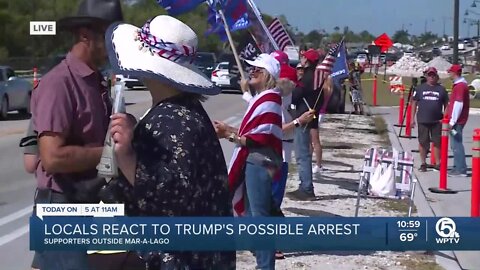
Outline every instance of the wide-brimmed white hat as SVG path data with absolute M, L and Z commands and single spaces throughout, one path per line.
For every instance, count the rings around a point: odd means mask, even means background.
M 146 22 L 142 28 L 123 23 L 111 25 L 107 30 L 105 39 L 110 62 L 115 72 L 140 78 L 149 78 L 159 80 L 183 91 L 211 95 L 219 94 L 222 90 L 217 87 L 197 68 L 193 64 L 198 42 L 197 36 L 191 28 L 177 19 L 166 15 L 160 15 Z
M 272 55 L 263 53 L 258 56 L 255 60 L 246 60 L 246 62 L 250 65 L 257 67 L 263 68 L 269 72 L 275 79 L 279 79 L 280 69 L 280 64 Z

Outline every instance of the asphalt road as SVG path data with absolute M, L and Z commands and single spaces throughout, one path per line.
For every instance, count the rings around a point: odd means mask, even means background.
M 28 120 L 13 113 L 8 121 L 0 121 L 0 239 L 0 269 L 11 270 L 17 270 L 30 269 L 30 264 L 34 253 L 29 250 L 29 217 L 32 213 L 33 197 L 36 183 L 33 175 L 29 175 L 24 171 L 21 151 L 18 145 L 20 139 L 24 134 L 28 124 Z M 212 120 L 221 120 L 238 127 L 246 107 L 246 103 L 242 100 L 240 95 L 229 93 L 223 93 L 217 96 L 211 97 L 205 102 L 204 106 Z M 126 95 L 127 111 L 138 117 L 142 116 L 152 103 L 148 91 L 128 91 Z M 222 139 L 222 146 L 227 164 L 230 159 L 233 149 L 232 144 Z

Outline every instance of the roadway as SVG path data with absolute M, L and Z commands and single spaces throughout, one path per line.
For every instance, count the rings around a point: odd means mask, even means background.
M 29 249 L 29 217 L 32 211 L 32 206 L 35 184 L 34 176 L 28 174 L 24 171 L 21 150 L 18 146 L 19 140 L 24 134 L 28 124 L 28 119 L 22 118 L 12 112 L 10 120 L 0 121 L 0 169 L 1 173 L 0 180 L 0 255 L 1 269 L 10 270 L 20 270 L 29 269 L 33 254 Z M 246 107 L 246 103 L 242 100 L 240 95 L 229 93 L 223 93 L 217 96 L 211 97 L 203 104 L 212 120 L 221 120 L 238 127 Z M 127 111 L 133 114 L 138 118 L 151 106 L 151 99 L 148 91 L 126 91 Z M 222 147 L 226 161 L 230 159 L 233 149 L 233 145 L 227 141 L 222 140 Z

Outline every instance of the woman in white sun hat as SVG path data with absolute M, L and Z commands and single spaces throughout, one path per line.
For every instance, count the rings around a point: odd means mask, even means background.
M 116 144 L 115 150 L 119 166 L 126 180 L 119 186 L 129 199 L 126 203 L 129 215 L 150 216 L 204 216 L 209 217 L 232 216 L 232 206 L 227 186 L 227 170 L 220 144 L 211 121 L 200 102 L 205 94 L 212 95 L 221 92 L 192 64 L 197 48 L 197 36 L 190 27 L 170 16 L 157 16 L 140 28 L 127 24 L 114 24 L 108 30 L 105 38 L 111 64 L 116 73 L 132 75 L 141 79 L 151 94 L 153 102 L 152 107 L 135 127 L 124 114 L 112 115 L 111 133 Z M 160 251 L 141 253 L 148 265 L 148 269 L 235 269 L 235 252 L 169 252 Z
M 262 217 L 271 216 L 272 208 L 272 182 L 279 179 L 282 162 L 282 103 L 280 93 L 276 88 L 276 81 L 279 77 L 280 69 L 280 63 L 272 56 L 268 54 L 261 54 L 254 61 L 246 60 L 252 66 L 249 82 L 242 80 L 241 85 L 243 92 L 255 91 L 255 95 L 248 100 L 248 107 L 239 129 L 229 126 L 222 122 L 216 121 L 217 134 L 221 138 L 226 138 L 236 146 L 229 166 L 229 188 L 234 195 L 233 200 L 234 212 L 235 216 L 245 216 Z M 255 251 L 258 270 L 275 269 L 275 250 L 265 251 Z

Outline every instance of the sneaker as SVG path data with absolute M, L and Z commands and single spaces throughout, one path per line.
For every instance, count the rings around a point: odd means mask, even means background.
M 278 251 L 276 251 L 275 254 L 275 258 L 276 260 L 280 260 L 285 259 L 285 257 L 283 253 L 284 252 Z
M 315 199 L 317 199 L 316 198 L 313 192 L 312 193 L 308 193 L 303 191 L 299 189 L 296 190 L 292 192 L 288 192 L 287 195 L 290 198 L 294 200 L 305 201 L 311 201 Z
M 447 175 L 452 176 L 461 176 L 466 177 L 468 176 L 467 173 L 462 173 L 455 170 L 453 170 L 447 173 L 449 174 Z
M 422 164 L 419 169 L 420 172 L 426 172 L 427 170 L 427 165 L 426 164 Z
M 440 171 L 440 165 L 433 165 L 431 166 L 432 170 L 436 171 Z
M 324 167 L 322 166 L 314 165 L 312 168 L 312 173 L 315 174 L 321 173 L 325 171 Z

